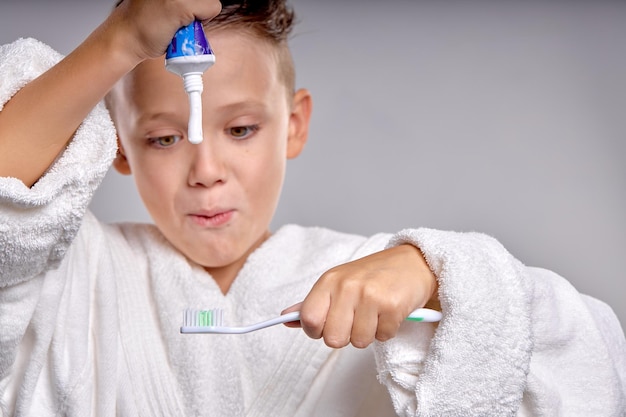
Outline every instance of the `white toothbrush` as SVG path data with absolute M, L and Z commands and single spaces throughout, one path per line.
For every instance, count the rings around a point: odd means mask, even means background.
M 216 334 L 240 334 L 247 333 L 278 324 L 300 320 L 300 311 L 291 312 L 265 321 L 245 326 L 231 327 L 223 326 L 223 309 L 217 309 L 202 310 L 196 309 L 186 309 L 183 313 L 183 324 L 179 331 L 184 334 L 197 334 L 201 333 Z M 442 313 L 438 311 L 424 308 L 420 308 L 412 312 L 405 320 L 420 322 L 436 322 L 442 319 Z

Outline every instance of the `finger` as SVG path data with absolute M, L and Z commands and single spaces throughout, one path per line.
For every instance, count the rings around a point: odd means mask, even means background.
M 365 348 L 373 342 L 377 333 L 378 323 L 378 311 L 370 305 L 363 304 L 358 306 L 355 312 L 350 338 L 350 343 L 357 348 Z
M 294 311 L 298 311 L 301 310 L 302 302 L 299 302 L 289 307 L 284 309 L 281 313 L 281 315 L 283 315 Z
M 326 345 L 333 348 L 340 348 L 344 347 L 350 343 L 355 313 L 355 302 L 348 297 L 342 294 L 338 294 L 331 302 L 323 329 L 322 335 Z
M 383 313 L 379 315 L 377 328 L 375 334 L 375 339 L 382 342 L 389 340 L 396 336 L 400 326 L 404 319 L 405 318 L 396 313 Z
M 300 311 L 301 309 L 302 302 L 301 302 L 284 309 L 281 313 L 281 315 L 296 311 Z M 287 322 L 283 324 L 287 327 L 294 328 L 300 328 L 302 327 L 301 323 L 298 319 L 297 321 Z
M 300 319 L 301 327 L 308 336 L 315 339 L 321 338 L 325 323 L 327 318 L 327 314 L 330 304 L 330 297 L 329 292 L 325 289 L 323 285 L 319 285 L 319 280 L 313 287 L 301 304 L 300 311 Z
M 220 1 L 215 0 L 210 2 L 204 1 L 201 2 L 202 7 L 197 10 L 195 14 L 196 19 L 201 21 L 206 22 L 217 16 L 222 10 L 222 5 Z

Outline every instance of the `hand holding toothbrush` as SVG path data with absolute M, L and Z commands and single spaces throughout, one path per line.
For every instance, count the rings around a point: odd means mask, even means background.
M 290 327 L 302 327 L 308 336 L 315 338 L 323 338 L 327 345 L 334 348 L 342 348 L 350 343 L 357 348 L 364 348 L 375 340 L 384 341 L 394 337 L 400 325 L 413 310 L 428 305 L 437 304 L 437 281 L 419 249 L 411 245 L 406 244 L 378 252 L 360 259 L 333 268 L 322 275 L 303 302 L 284 310 L 282 314 L 300 310 L 300 322 L 285 323 Z

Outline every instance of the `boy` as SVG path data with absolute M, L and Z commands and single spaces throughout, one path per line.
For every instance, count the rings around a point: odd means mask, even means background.
M 22 415 L 341 415 L 385 416 L 390 415 L 620 415 L 624 406 L 624 340 L 618 323 L 606 305 L 576 293 L 565 281 L 548 272 L 524 267 L 491 238 L 421 229 L 367 238 L 292 226 L 268 232 L 284 176 L 285 159 L 298 156 L 306 141 L 312 100 L 307 90 L 294 90 L 293 70 L 286 41 L 294 16 L 283 2 L 223 2 L 221 15 L 207 23 L 207 32 L 218 61 L 204 76 L 204 142 L 193 146 L 185 140 L 188 112 L 180 79 L 164 70 L 162 54 L 176 29 L 196 18 L 209 21 L 221 8 L 217 1 L 124 1 L 94 33 L 66 59 L 53 66 L 50 50 L 33 41 L 19 41 L 2 49 L 3 79 L 0 94 L 4 107 L 0 113 L 2 247 L 0 292 L 2 329 L 0 371 L 3 413 Z M 84 209 L 111 160 L 118 171 L 132 176 L 156 225 L 102 225 Z M 229 323 L 256 322 L 299 300 L 303 332 L 277 327 L 242 336 L 184 336 L 177 333 L 182 309 L 196 306 L 224 308 Z M 404 317 L 416 307 L 436 306 L 440 298 L 444 318 L 440 325 L 402 323 Z M 110 90 L 107 101 L 116 131 L 101 105 L 89 112 Z M 9 58 L 16 50 L 23 52 L 18 66 Z M 115 155 L 116 132 L 120 144 Z

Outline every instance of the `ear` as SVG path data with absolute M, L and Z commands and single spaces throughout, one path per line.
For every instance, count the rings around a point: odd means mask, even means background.
M 113 162 L 113 166 L 117 172 L 123 175 L 131 175 L 131 169 L 127 159 L 125 155 L 125 152 L 120 140 L 119 141 L 119 137 L 117 141 L 118 148 L 116 156 Z
M 308 136 L 310 120 L 312 109 L 312 98 L 310 92 L 305 89 L 299 89 L 294 95 L 291 113 L 289 123 L 289 127 L 287 147 L 287 158 L 290 159 L 297 157 L 301 152 L 307 140 Z

